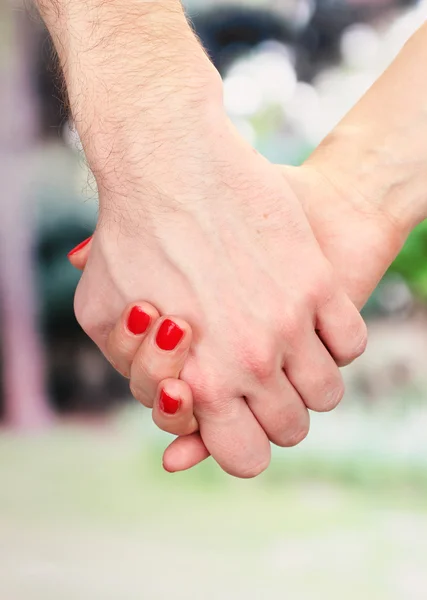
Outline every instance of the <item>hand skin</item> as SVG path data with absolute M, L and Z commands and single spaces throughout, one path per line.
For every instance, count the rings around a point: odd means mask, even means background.
M 410 231 L 426 217 L 427 172 L 427 79 L 423 72 L 427 50 L 427 26 L 423 25 L 405 46 L 397 59 L 366 95 L 328 137 L 303 167 L 278 167 L 287 185 L 291 187 L 303 206 L 322 249 L 334 267 L 350 297 L 360 309 L 364 304 L 399 251 Z M 166 452 L 164 459 L 165 467 L 171 471 L 183 470 L 196 464 L 208 456 L 208 452 L 198 434 L 177 438 Z M 179 435 L 192 423 L 191 397 L 185 389 L 186 405 L 176 425 L 172 417 L 162 421 L 157 408 L 157 422 L 163 429 Z M 84 267 L 86 256 L 81 256 L 73 262 L 80 268 Z M 142 372 L 134 375 L 144 379 L 143 367 L 141 363 Z M 163 377 L 176 376 L 162 372 Z
M 105 353 L 107 337 L 127 301 L 144 296 L 162 310 L 185 316 L 195 331 L 196 343 L 181 375 L 195 391 L 195 409 L 204 442 L 224 469 L 240 477 L 256 475 L 268 465 L 270 451 L 268 440 L 286 446 L 299 442 L 308 432 L 307 407 L 322 410 L 333 408 L 342 396 L 342 383 L 314 328 L 334 358 L 344 364 L 358 355 L 365 346 L 365 331 L 316 245 L 292 187 L 279 177 L 277 171 L 236 138 L 223 113 L 217 76 L 193 37 L 177 2 L 137 3 L 57 2 L 55 11 L 45 0 L 42 11 L 58 48 L 67 82 L 71 105 L 91 168 L 96 176 L 100 194 L 100 224 L 93 243 L 91 257 L 76 296 L 76 314 L 83 327 Z M 143 390 L 132 388 L 135 396 L 141 398 Z M 149 275 L 141 278 L 141 262 Z
M 298 195 L 324 253 L 328 257 L 351 299 L 360 309 L 367 300 L 378 281 L 400 250 L 412 230 L 427 217 L 427 77 L 425 71 L 427 56 L 427 23 L 424 23 L 405 45 L 393 63 L 312 155 L 301 171 L 285 168 L 283 172 L 294 192 Z
M 324 254 L 328 257 L 349 296 L 358 308 L 362 308 L 403 245 L 412 229 L 427 217 L 427 78 L 425 71 L 427 56 L 427 25 L 425 22 L 405 45 L 398 57 L 367 93 L 326 139 L 301 168 L 279 167 L 287 183 L 298 196 Z M 195 434 L 177 438 L 166 451 L 164 457 L 165 468 L 170 471 L 178 471 L 190 468 L 205 459 L 209 454 L 199 435 Z M 173 424 L 169 423 L 169 431 L 173 431 Z
M 237 136 L 229 124 L 223 108 L 221 81 L 189 28 L 179 2 L 172 0 L 149 2 L 42 0 L 40 7 L 56 45 L 66 79 L 70 103 L 90 167 L 96 176 L 100 198 L 99 224 L 91 246 L 90 259 L 76 293 L 75 312 L 82 327 L 108 357 L 107 339 L 126 304 L 143 297 L 165 314 L 178 315 L 190 324 L 196 340 L 180 377 L 193 389 L 195 413 L 205 445 L 224 470 L 239 477 L 252 477 L 266 468 L 270 459 L 270 441 L 283 446 L 295 445 L 309 433 L 309 408 L 322 411 L 333 409 L 343 396 L 343 382 L 334 360 L 345 365 L 364 351 L 367 331 L 358 313 L 341 288 L 313 235 L 297 197 L 278 171 Z M 147 394 L 136 382 L 131 391 L 144 404 Z
M 330 182 L 321 175 L 322 162 L 316 160 L 316 169 L 307 166 L 295 168 L 276 167 L 299 194 L 299 199 L 311 217 L 311 222 L 321 241 L 322 247 L 339 274 L 351 299 L 361 308 L 369 297 L 386 270 L 399 251 L 406 234 L 382 211 L 365 214 L 344 200 Z M 126 345 L 123 341 L 127 309 L 124 315 L 118 322 L 109 337 L 109 356 L 115 366 L 120 365 L 120 371 L 128 377 L 132 371 L 132 377 L 151 399 L 144 403 L 153 407 L 153 421 L 164 431 L 179 436 L 165 452 L 163 462 L 165 469 L 170 472 L 184 471 L 195 466 L 211 455 L 198 432 L 198 425 L 193 412 L 193 399 L 191 387 L 178 378 L 184 366 L 186 355 L 177 354 L 166 361 L 159 359 L 153 364 L 154 345 L 136 339 L 130 352 L 123 352 Z M 163 390 L 173 397 L 180 399 L 181 405 L 178 414 L 167 415 L 160 409 L 159 398 Z M 90 250 L 90 246 L 70 258 L 72 264 L 81 270 L 85 268 Z M 145 303 L 145 310 L 153 314 L 158 312 Z
M 257 474 L 267 466 L 270 456 L 269 440 L 284 446 L 297 444 L 308 432 L 307 407 L 322 410 L 334 408 L 342 396 L 342 384 L 333 361 L 315 333 L 315 327 L 336 359 L 343 364 L 358 355 L 365 347 L 365 330 L 354 308 L 335 281 L 330 266 L 321 254 L 296 198 L 284 185 L 280 172 L 249 151 L 240 150 L 232 161 L 234 174 L 225 186 L 223 174 L 200 195 L 213 194 L 213 189 L 222 191 L 217 202 L 201 206 L 194 204 L 153 217 L 144 235 L 133 235 L 128 229 L 124 234 L 109 221 L 96 231 L 90 258 L 76 295 L 76 313 L 84 329 L 107 354 L 106 337 L 125 304 L 135 298 L 147 298 L 164 313 L 179 315 L 191 324 L 195 337 L 195 344 L 181 375 L 195 393 L 195 411 L 205 443 L 217 461 L 227 472 L 244 477 Z M 238 178 L 240 161 L 243 169 L 249 166 L 252 174 L 259 168 L 259 177 L 252 177 L 242 189 L 233 190 L 233 181 Z M 145 387 L 134 384 L 131 388 L 135 397 L 145 404 Z M 288 381 L 280 368 L 285 362 Z M 231 147 L 234 137 L 230 135 L 227 147 Z

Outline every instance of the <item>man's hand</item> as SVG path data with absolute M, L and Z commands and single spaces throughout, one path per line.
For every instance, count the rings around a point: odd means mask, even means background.
M 310 219 L 311 225 L 323 250 L 340 276 L 347 292 L 357 306 L 362 307 L 399 250 L 407 234 L 404 224 L 398 225 L 380 204 L 377 210 L 366 211 L 366 205 L 349 201 L 324 174 L 332 167 L 331 156 L 325 161 L 323 153 L 318 153 L 303 167 L 277 167 L 286 187 L 290 186 L 295 192 Z M 165 317 L 161 317 L 156 309 L 145 302 L 138 302 L 138 308 L 150 316 L 150 322 L 145 330 L 146 317 L 144 317 L 144 331 L 129 324 L 134 304 L 130 305 L 123 313 L 109 335 L 106 343 L 110 359 L 123 374 L 132 378 L 133 386 L 145 391 L 146 404 L 153 407 L 153 419 L 161 429 L 179 436 L 165 452 L 164 463 L 166 469 L 173 472 L 191 468 L 210 455 L 198 432 L 198 424 L 193 413 L 194 403 L 191 387 L 184 381 L 177 378 L 184 368 L 191 343 L 191 337 L 188 325 L 179 319 L 180 326 L 185 333 L 178 347 L 168 353 L 160 352 L 155 343 L 155 336 Z M 91 248 L 86 246 L 81 250 L 77 250 L 70 258 L 73 265 L 82 270 L 86 267 Z M 165 393 L 168 400 L 167 407 L 164 401 Z M 351 188 L 350 176 L 347 182 Z
M 427 185 L 425 163 L 427 152 L 426 135 L 427 123 L 426 114 L 427 80 L 423 75 L 423 57 L 427 49 L 426 26 L 423 26 L 405 47 L 395 63 L 325 141 L 304 166 L 299 168 L 279 167 L 287 189 L 291 188 L 303 206 L 322 249 L 335 268 L 352 300 L 360 307 L 364 304 L 380 279 L 399 251 L 409 233 L 426 215 Z M 161 412 L 159 405 L 160 392 L 154 396 L 154 415 L 157 423 L 166 430 L 180 434 L 188 432 L 193 426 L 191 390 L 182 382 L 170 379 L 163 383 L 161 379 L 176 375 L 171 371 L 152 369 L 151 386 L 155 388 L 154 380 L 161 385 L 165 385 L 170 394 L 181 394 L 183 402 L 179 416 L 167 417 Z M 199 435 L 193 434 L 177 439 L 165 453 L 165 467 L 172 471 L 188 468 L 208 456 L 208 451 Z M 143 385 L 147 379 L 145 365 L 150 355 L 149 348 L 138 360 L 132 376 Z M 182 356 L 175 356 L 174 368 L 179 371 L 182 365 Z
M 213 456 L 227 472 L 244 477 L 258 474 L 268 465 L 270 454 L 269 439 L 280 446 L 291 446 L 302 440 L 308 432 L 309 422 L 307 408 L 321 411 L 333 409 L 344 394 L 341 378 L 333 359 L 340 364 L 346 364 L 362 352 L 366 343 L 365 327 L 356 310 L 340 288 L 309 227 L 300 203 L 277 169 L 257 155 L 217 121 L 212 131 L 205 130 L 195 152 L 191 138 L 188 148 L 182 151 L 179 170 L 169 160 L 169 169 L 160 180 L 161 204 L 152 206 L 152 197 L 136 189 L 131 210 L 119 213 L 116 207 L 101 212 L 100 223 L 92 243 L 90 258 L 76 294 L 76 315 L 83 328 L 108 356 L 108 336 L 125 305 L 140 298 L 145 298 L 176 323 L 176 314 L 188 321 L 194 332 L 194 347 L 180 376 L 193 389 L 196 415 L 204 442 Z M 142 385 L 133 377 L 132 393 L 145 405 L 151 406 L 153 391 L 148 384 L 151 365 L 147 365 L 147 377 Z M 145 183 L 154 187 L 158 173 L 152 179 L 147 168 Z
M 75 310 L 82 327 L 108 356 L 107 339 L 126 303 L 143 297 L 172 318 L 155 341 L 161 350 L 174 348 L 183 334 L 173 315 L 184 317 L 194 329 L 195 344 L 181 376 L 193 387 L 195 411 L 206 447 L 226 471 L 244 477 L 256 475 L 269 465 L 271 441 L 284 446 L 296 445 L 308 433 L 309 424 L 308 409 L 331 410 L 343 395 L 342 379 L 335 363 L 346 364 L 364 351 L 367 333 L 360 316 L 343 291 L 322 254 L 294 192 L 285 185 L 279 172 L 235 135 L 226 118 L 222 104 L 220 80 L 186 22 L 180 3 L 175 0 L 140 1 L 62 0 L 38 0 L 61 59 L 74 118 L 99 189 L 100 214 L 89 261 L 76 294 Z M 151 402 L 150 389 L 134 385 L 131 391 L 145 405 Z
M 407 234 L 406 229 L 391 219 L 387 211 L 382 209 L 366 211 L 366 207 L 349 202 L 321 172 L 331 165 L 313 157 L 310 166 L 294 168 L 278 167 L 286 182 L 296 190 L 299 199 L 310 217 L 310 221 L 324 251 L 340 276 L 351 299 L 360 307 L 366 302 L 382 276 L 398 252 Z M 166 355 L 158 350 L 153 342 L 155 335 L 163 320 L 152 306 L 139 302 L 145 312 L 151 315 L 150 328 L 141 335 L 134 336 L 128 327 L 130 306 L 124 313 L 114 328 L 108 339 L 109 354 L 120 367 L 123 373 L 130 374 L 135 385 L 145 390 L 153 411 L 153 421 L 164 431 L 179 436 L 165 452 L 164 465 L 168 471 L 175 472 L 191 468 L 210 455 L 198 431 L 198 424 L 193 412 L 194 402 L 192 391 L 187 382 L 177 378 L 184 368 L 191 342 L 191 337 L 188 325 L 180 321 L 185 334 L 178 348 Z M 78 254 L 71 261 L 79 268 L 84 268 L 89 250 Z

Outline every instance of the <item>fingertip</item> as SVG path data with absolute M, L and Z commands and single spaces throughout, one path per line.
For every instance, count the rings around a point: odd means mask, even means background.
M 176 471 L 173 467 L 168 465 L 167 463 L 167 459 L 165 459 L 165 456 L 163 456 L 162 463 L 163 468 L 167 473 L 172 474 L 176 472 Z
M 156 308 L 151 304 L 145 301 L 137 301 L 139 302 L 134 302 L 128 305 L 122 314 L 122 327 L 126 334 L 130 334 L 133 336 L 140 336 L 148 333 L 148 331 L 160 317 L 160 314 Z
M 94 236 L 90 236 L 75 247 L 67 254 L 68 259 L 73 266 L 79 270 L 84 270 L 85 266 L 86 266 L 89 255 L 91 242 Z
M 181 400 L 180 408 L 190 412 L 193 413 L 193 396 L 191 388 L 188 383 L 177 378 L 167 378 L 160 382 L 158 390 L 158 397 L 160 397 L 162 393 L 166 394 L 174 398 Z
M 144 301 L 138 301 L 130 304 L 126 307 L 111 331 L 107 339 L 107 355 L 110 361 L 113 365 L 124 377 L 129 378 L 131 374 L 131 368 L 136 355 L 143 342 L 145 337 L 159 317 L 159 313 L 155 307 Z
M 184 352 L 189 349 L 192 341 L 192 328 L 185 320 L 175 316 L 165 316 L 160 321 L 155 334 L 155 341 L 156 345 L 160 350 L 169 352 L 174 351 Z
M 188 384 L 178 379 L 165 379 L 159 385 L 157 394 L 153 407 L 153 421 L 162 430 L 172 434 L 182 436 L 191 434 L 199 430 L 198 423 L 193 413 L 193 398 L 191 390 Z
M 202 462 L 207 459 L 210 455 L 199 434 L 195 433 L 187 436 L 178 437 L 165 451 L 163 457 L 163 468 L 169 473 L 179 472 L 191 469 Z
M 174 473 L 177 471 L 176 464 L 175 456 L 173 450 L 171 453 L 170 449 L 172 445 L 172 444 L 164 451 L 162 459 L 162 465 L 164 470 L 169 473 Z M 180 439 L 182 438 L 178 438 L 176 439 Z
M 179 411 L 182 405 L 182 401 L 180 397 L 176 395 L 172 395 L 167 393 L 164 389 L 162 389 L 159 396 L 159 406 L 160 412 L 166 415 L 171 417 L 176 415 Z

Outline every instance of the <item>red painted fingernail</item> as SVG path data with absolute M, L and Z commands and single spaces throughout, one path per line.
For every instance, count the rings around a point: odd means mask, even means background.
M 180 407 L 181 403 L 181 399 L 176 399 L 167 394 L 163 389 L 159 399 L 159 404 L 161 411 L 169 415 L 175 415 L 178 411 Z
M 138 306 L 132 308 L 128 318 L 127 325 L 130 332 L 135 335 L 140 335 L 145 333 L 149 326 L 151 321 L 151 317 Z
M 174 350 L 184 336 L 184 331 L 170 319 L 166 319 L 162 324 L 159 329 L 156 338 L 156 342 L 160 349 L 168 351 Z
M 91 240 L 93 236 L 90 236 L 90 237 L 83 241 L 70 251 L 67 256 L 70 257 L 78 252 L 86 246 Z

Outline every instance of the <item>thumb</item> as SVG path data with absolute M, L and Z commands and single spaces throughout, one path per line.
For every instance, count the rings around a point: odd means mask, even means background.
M 68 258 L 71 264 L 76 268 L 82 271 L 85 269 L 89 256 L 91 244 L 93 236 L 91 236 L 79 244 L 68 253 Z

